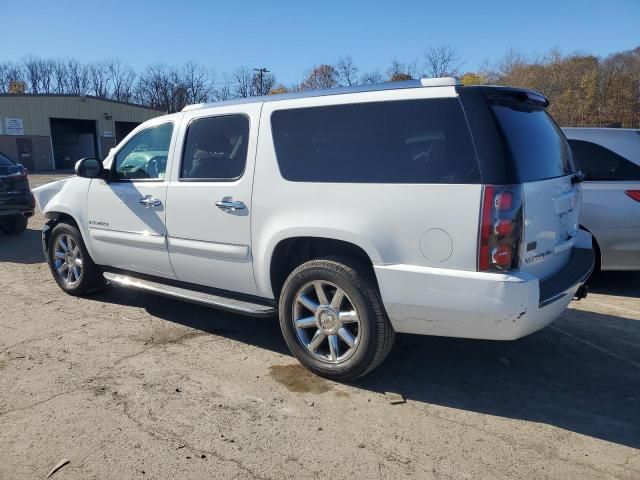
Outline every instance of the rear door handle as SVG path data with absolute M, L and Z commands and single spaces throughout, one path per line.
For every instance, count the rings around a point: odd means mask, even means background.
M 143 205 L 148 208 L 153 207 L 157 207 L 162 205 L 162 202 L 158 199 L 155 198 L 150 195 L 145 196 L 139 200 L 139 203 Z
M 221 200 L 216 202 L 217 207 L 224 211 L 232 212 L 238 210 L 244 210 L 247 206 L 241 201 L 234 201 L 232 198 L 226 197 Z

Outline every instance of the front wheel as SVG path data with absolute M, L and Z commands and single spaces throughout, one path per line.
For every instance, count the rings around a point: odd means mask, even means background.
M 99 268 L 92 260 L 85 246 L 79 230 L 73 225 L 65 223 L 60 223 L 53 228 L 49 239 L 47 255 L 47 260 L 56 283 L 68 294 L 78 296 L 85 295 L 99 289 L 106 284 Z
M 386 315 L 379 294 L 372 281 L 365 273 L 365 267 L 349 259 L 336 257 L 309 261 L 300 266 L 290 274 L 282 290 L 279 303 L 279 315 L 280 325 L 286 342 L 294 356 L 304 365 L 316 374 L 336 380 L 353 380 L 365 375 L 377 367 L 387 356 L 393 344 L 395 333 Z

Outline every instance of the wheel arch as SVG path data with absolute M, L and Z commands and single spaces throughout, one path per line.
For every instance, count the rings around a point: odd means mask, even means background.
M 63 208 L 48 210 L 45 214 L 46 221 L 45 224 L 46 228 L 43 228 L 42 237 L 43 235 L 43 247 L 46 251 L 51 233 L 55 226 L 61 223 L 69 223 L 77 228 L 88 251 L 92 259 L 96 258 L 93 251 L 91 243 L 89 240 L 88 232 L 71 212 Z
M 263 273 L 266 278 L 267 291 L 277 299 L 284 283 L 289 274 L 297 267 L 308 260 L 331 256 L 340 256 L 347 257 L 363 264 L 367 270 L 365 273 L 372 279 L 376 288 L 378 287 L 373 265 L 380 261 L 376 251 L 371 248 L 337 236 L 294 235 L 281 238 L 274 242 L 268 256 L 268 264 Z

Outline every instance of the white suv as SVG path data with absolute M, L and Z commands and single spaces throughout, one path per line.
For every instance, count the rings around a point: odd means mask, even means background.
M 390 351 L 396 332 L 500 340 L 516 339 L 542 328 L 560 315 L 574 296 L 584 296 L 582 285 L 594 266 L 590 235 L 578 228 L 581 174 L 576 173 L 565 137 L 546 112 L 547 100 L 536 92 L 502 87 L 461 86 L 455 78 L 445 78 L 282 95 L 187 107 L 182 112 L 157 118 L 140 125 L 102 162 L 85 158 L 76 165 L 77 176 L 34 189 L 38 204 L 49 220 L 43 230 L 43 244 L 55 281 L 69 294 L 84 295 L 108 283 L 139 289 L 259 317 L 278 314 L 283 335 L 293 354 L 313 372 L 335 379 L 356 379 L 378 366 Z

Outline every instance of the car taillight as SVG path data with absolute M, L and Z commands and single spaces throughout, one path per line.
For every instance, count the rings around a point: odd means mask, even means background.
M 640 190 L 629 190 L 625 191 L 625 194 L 634 200 L 640 202 Z
M 478 271 L 505 271 L 518 268 L 519 262 L 519 250 L 523 233 L 523 201 L 521 185 L 504 186 L 484 185 L 483 190 L 482 209 L 480 219 L 478 254 Z

